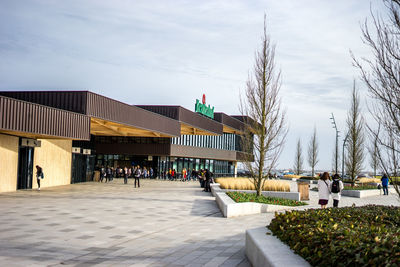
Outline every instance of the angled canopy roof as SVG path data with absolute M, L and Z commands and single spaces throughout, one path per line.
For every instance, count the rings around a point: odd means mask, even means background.
M 83 114 L 90 117 L 90 133 L 96 135 L 134 136 L 163 137 L 172 137 L 180 135 L 180 125 L 177 121 L 158 114 L 99 95 L 88 91 L 15 91 L 13 92 L 0 92 L 0 95 L 5 95 L 10 97 L 40 104 Z
M 150 105 L 138 105 L 137 107 L 166 116 L 172 119 L 179 121 L 180 125 L 180 133 L 187 135 L 219 135 L 223 134 L 223 125 L 218 122 L 196 113 L 189 110 L 180 106 L 172 106 Z
M 214 119 L 222 124 L 223 124 L 223 129 L 224 133 L 231 133 L 238 134 L 242 133 L 243 130 L 245 126 L 245 124 L 241 121 L 224 113 L 223 113 L 217 112 L 219 113 L 214 113 Z

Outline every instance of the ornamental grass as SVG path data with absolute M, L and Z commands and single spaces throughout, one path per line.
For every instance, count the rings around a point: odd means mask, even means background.
M 381 180 L 376 178 L 361 178 L 357 181 L 362 184 L 373 183 L 381 183 Z
M 293 178 L 297 179 L 303 177 L 300 175 L 285 175 L 282 177 L 287 178 Z
M 223 189 L 242 190 L 255 190 L 255 188 L 251 178 L 236 178 L 230 177 L 228 178 L 217 178 L 215 181 L 221 185 L 219 186 Z M 286 181 L 274 180 L 265 180 L 264 186 L 262 190 L 263 191 L 275 191 L 290 192 L 290 183 Z
M 275 217 L 268 227 L 272 233 L 313 266 L 400 266 L 400 207 L 367 205 L 369 206 L 320 209 L 311 209 L 303 211 L 289 211 L 285 213 L 275 213 Z

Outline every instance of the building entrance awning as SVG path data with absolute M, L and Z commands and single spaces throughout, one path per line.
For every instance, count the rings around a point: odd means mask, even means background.
M 122 136 L 145 137 L 172 137 L 174 136 L 152 130 L 147 129 L 143 129 L 115 122 L 97 118 L 91 117 L 90 133 L 94 135 L 111 136 Z

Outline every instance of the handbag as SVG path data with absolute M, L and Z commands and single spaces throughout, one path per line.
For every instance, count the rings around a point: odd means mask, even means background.
M 41 175 L 41 179 L 44 179 L 44 173 L 42 171 Z

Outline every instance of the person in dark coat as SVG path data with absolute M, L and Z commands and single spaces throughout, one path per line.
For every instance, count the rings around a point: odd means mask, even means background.
M 388 188 L 389 180 L 386 174 L 383 174 L 382 179 L 381 177 L 382 186 L 384 194 L 384 195 L 388 195 Z
M 210 188 L 211 180 L 211 174 L 209 170 L 207 168 L 205 171 L 205 187 L 204 191 L 207 192 L 211 192 L 211 186 Z
M 37 171 L 36 173 L 38 188 L 37 190 L 40 191 L 40 180 L 44 178 L 43 171 L 43 169 L 38 165 L 36 165 L 36 171 Z
M 138 165 L 135 172 L 134 177 L 135 175 L 134 180 L 135 178 L 134 184 L 136 189 L 136 181 L 139 188 L 140 186 L 140 178 L 142 174 L 142 172 L 139 165 Z

